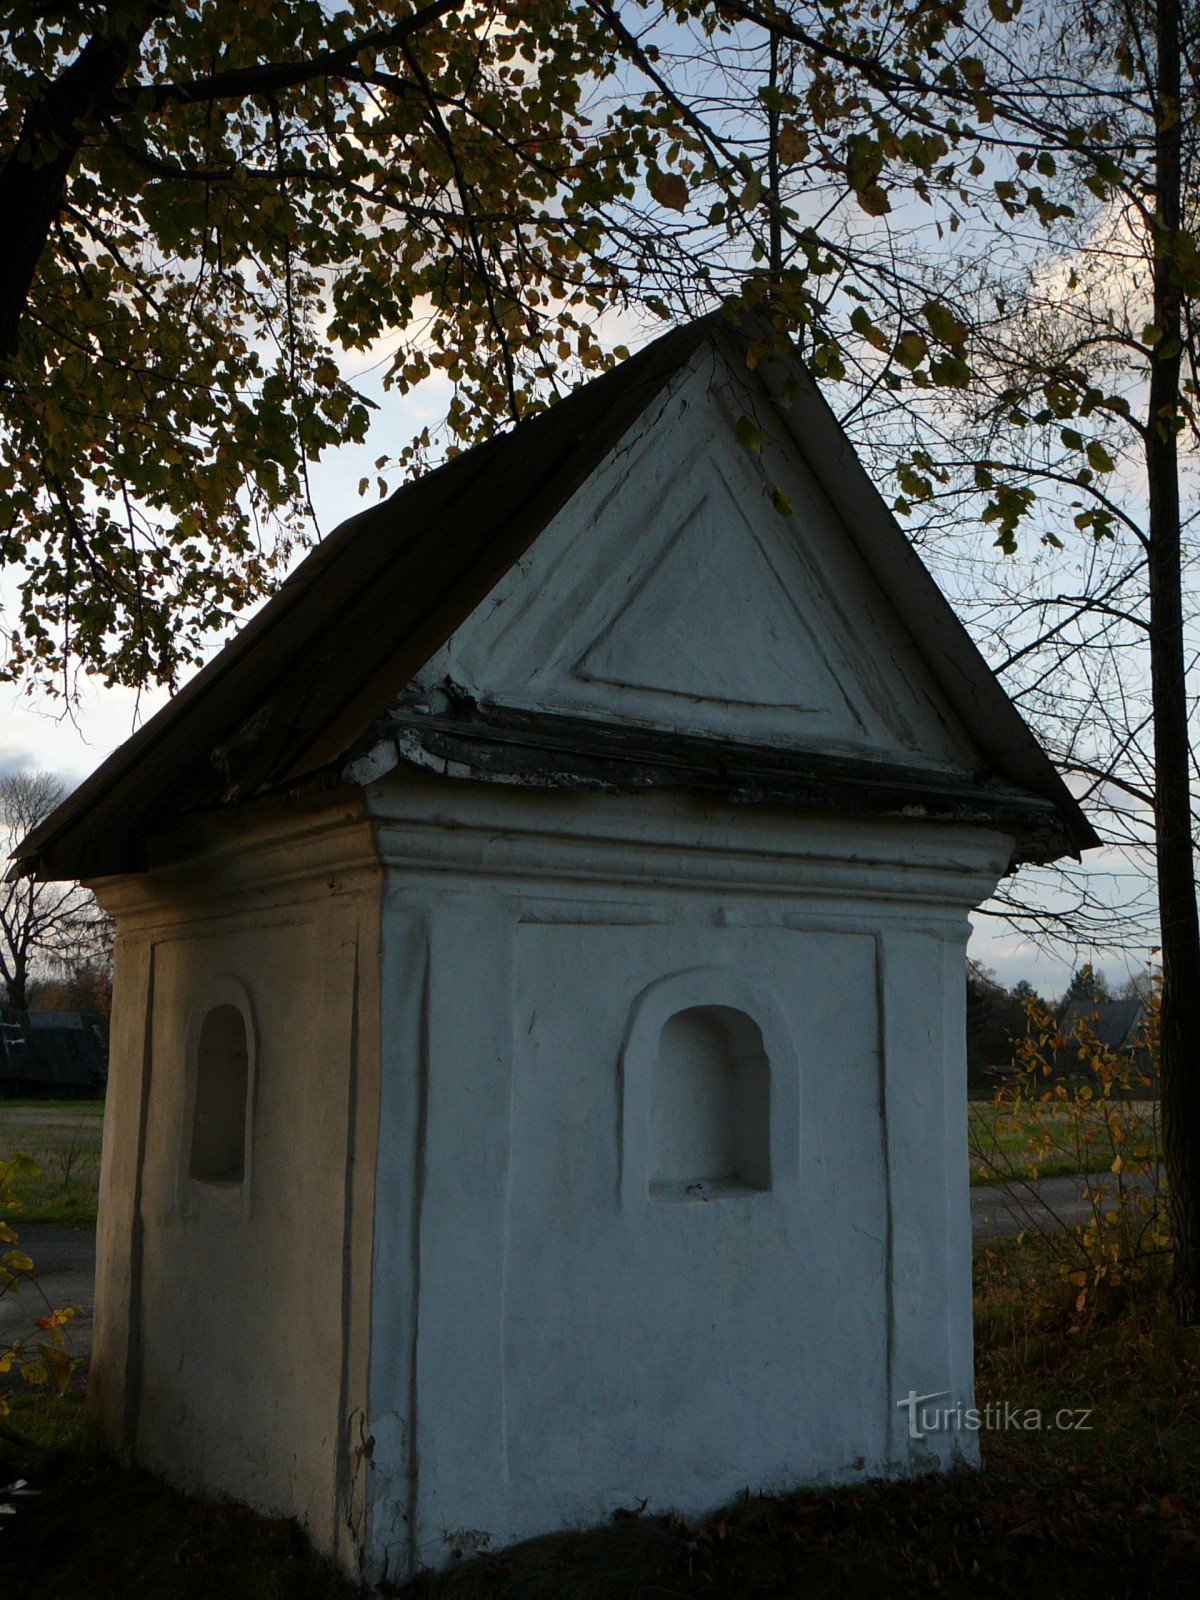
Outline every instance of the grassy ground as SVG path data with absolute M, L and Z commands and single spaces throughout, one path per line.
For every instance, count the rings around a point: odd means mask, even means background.
M 90 1099 L 65 1096 L 42 1098 L 8 1098 L 0 1095 L 0 1112 L 11 1111 L 19 1114 L 31 1111 L 44 1111 L 98 1119 L 104 1118 L 104 1099 Z
M 409 1586 L 408 1600 L 849 1600 L 853 1597 L 1019 1597 L 1023 1600 L 1175 1600 L 1200 1586 L 1200 1332 L 1175 1328 L 1159 1291 L 1078 1318 L 1067 1294 L 1045 1291 L 1046 1269 L 1034 1246 L 1005 1244 L 977 1255 L 978 1399 L 1052 1417 L 1062 1408 L 1091 1410 L 1088 1430 L 997 1430 L 983 1433 L 984 1472 L 740 1502 L 701 1526 L 635 1515 L 618 1517 L 600 1529 L 530 1542 Z M 0 1481 L 23 1472 L 43 1493 L 0 1522 L 0 1592 L 40 1600 L 73 1596 L 120 1600 L 346 1600 L 354 1592 L 315 1558 L 290 1526 L 176 1495 L 147 1478 L 70 1449 L 41 1459 L 0 1444 Z M 10 1421 L 49 1442 L 70 1443 L 79 1405 L 24 1397 Z
M 1067 1113 L 1052 1106 L 1027 1106 L 1017 1115 L 990 1102 L 971 1102 L 968 1117 L 968 1142 L 971 1160 L 971 1183 L 976 1185 L 1032 1176 L 1046 1178 L 1109 1170 L 1116 1151 L 1103 1116 Z M 1156 1136 L 1153 1108 L 1147 1105 L 1143 1114 L 1135 1117 L 1136 1147 L 1123 1147 L 1125 1160 L 1150 1156 Z
M 95 1224 L 99 1180 L 103 1103 L 60 1101 L 40 1102 L 0 1102 L 0 1160 L 21 1150 L 41 1167 L 40 1177 L 20 1179 L 21 1208 L 7 1212 L 0 1208 L 0 1219 L 19 1225 L 24 1222 L 84 1225 Z M 55 1118 L 78 1117 L 82 1126 L 56 1126 Z M 30 1108 L 45 1113 L 44 1119 L 29 1116 Z

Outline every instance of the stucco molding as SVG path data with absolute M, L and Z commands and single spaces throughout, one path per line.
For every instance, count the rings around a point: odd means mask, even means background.
M 348 816 L 342 803 L 325 812 L 265 811 L 240 835 L 213 832 L 193 853 L 141 873 L 93 881 L 89 886 L 126 929 L 192 928 L 250 911 L 259 917 L 265 904 L 294 905 L 362 891 L 383 869 L 590 888 L 598 884 L 798 899 L 873 903 L 883 915 L 921 905 L 960 915 L 989 896 L 1011 853 L 1010 835 L 974 827 L 892 820 L 872 823 L 818 814 L 797 816 L 700 803 L 684 795 L 595 796 L 503 793 L 456 781 L 390 779 L 366 791 L 370 819 Z
M 622 884 L 645 891 L 648 882 L 663 890 L 700 890 L 727 894 L 846 899 L 876 902 L 881 908 L 931 904 L 956 911 L 974 908 L 991 893 L 1007 859 L 1008 838 L 974 830 L 961 841 L 960 859 L 940 864 L 925 858 L 920 827 L 906 837 L 862 827 L 855 838 L 825 836 L 803 821 L 795 825 L 790 849 L 783 840 L 764 841 L 752 831 L 710 840 L 685 827 L 607 839 L 551 827 L 476 826 L 465 820 L 449 831 L 436 822 L 388 820 L 379 825 L 380 854 L 388 868 L 575 885 Z
M 379 885 L 380 859 L 369 828 L 360 818 L 348 818 L 341 807 L 329 814 L 300 816 L 284 810 L 260 819 L 242 835 L 215 833 L 195 840 L 195 847 L 144 872 L 89 881 L 88 885 L 107 912 L 122 921 L 122 927 L 143 929 L 216 922 L 248 910 L 260 917 L 265 906 L 279 907 L 329 899 L 331 895 L 354 896 Z

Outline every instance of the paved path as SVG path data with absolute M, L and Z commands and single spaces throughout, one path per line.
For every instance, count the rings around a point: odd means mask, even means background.
M 23 1281 L 19 1288 L 0 1295 L 0 1348 L 12 1338 L 38 1336 L 34 1318 L 44 1314 L 49 1307 L 77 1306 L 77 1316 L 68 1331 L 70 1354 L 84 1356 L 91 1354 L 95 1268 L 95 1232 L 91 1228 L 25 1223 L 19 1225 L 19 1248 L 35 1261 L 36 1281 Z
M 0 1123 L 9 1126 L 22 1126 L 93 1129 L 99 1132 L 103 1125 L 103 1106 L 88 1102 L 81 1106 L 74 1106 L 69 1102 L 46 1108 L 9 1103 L 0 1098 Z
M 1043 1179 L 1032 1185 L 1022 1183 L 975 1185 L 971 1191 L 972 1234 L 976 1241 L 1011 1236 L 1025 1229 L 1070 1226 L 1087 1221 L 1091 1214 L 1087 1177 L 1079 1175 Z M 1115 1198 L 1117 1181 L 1112 1175 L 1092 1175 L 1091 1183 Z M 1125 1179 L 1126 1184 L 1148 1189 L 1152 1180 L 1147 1173 Z

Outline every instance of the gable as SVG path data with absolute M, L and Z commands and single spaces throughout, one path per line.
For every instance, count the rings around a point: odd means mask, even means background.
M 631 726 L 962 771 L 977 765 L 977 754 L 794 444 L 769 417 L 761 464 L 735 438 L 736 417 L 755 402 L 720 356 L 706 348 L 629 440 L 623 441 L 479 607 L 420 671 L 416 686 L 428 692 L 448 684 L 483 704 L 626 723 Z M 769 488 L 778 481 L 794 507 L 789 515 L 774 509 Z
M 111 756 L 17 849 L 15 873 L 84 880 L 147 868 L 149 840 L 181 818 L 268 796 L 366 781 L 414 747 L 418 765 L 463 761 L 471 777 L 521 769 L 533 783 L 584 782 L 603 788 L 704 786 L 727 797 L 799 808 L 929 816 L 1003 827 L 1017 839 L 1014 860 L 1048 860 L 1098 843 L 1094 831 L 895 522 L 804 366 L 756 316 L 736 329 L 719 312 L 673 331 L 550 407 L 428 473 L 336 529 L 209 664 Z M 736 446 L 733 428 L 748 408 L 765 432 L 761 463 Z M 784 519 L 769 508 L 769 485 L 778 481 L 796 511 Z M 432 692 L 447 680 L 477 695 L 475 715 L 464 698 Z M 750 373 L 750 341 L 777 346 Z

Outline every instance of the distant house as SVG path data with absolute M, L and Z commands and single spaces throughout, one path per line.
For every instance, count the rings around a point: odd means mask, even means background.
M 1069 1034 L 1074 1032 L 1077 1024 L 1082 1021 L 1102 1046 L 1114 1052 L 1127 1054 L 1144 1047 L 1145 1003 L 1141 997 L 1134 996 L 1114 1001 L 1096 1002 L 1080 999 L 1072 1000 L 1064 1011 L 1060 1024 L 1063 1032 Z
M 1070 1002 L 1064 1010 L 1059 1024 L 1061 1032 L 1070 1039 L 1075 1035 L 1081 1023 L 1106 1050 L 1125 1057 L 1139 1073 L 1152 1073 L 1151 1054 L 1146 1041 L 1147 1006 L 1140 996 L 1132 996 L 1124 999 L 1101 1002 L 1079 998 Z M 1070 1071 L 1072 1046 L 1068 1044 L 1059 1054 L 1061 1063 Z
M 26 1011 L 0 1007 L 0 1097 L 98 1097 L 104 1094 L 107 1072 L 107 1021 L 100 1017 L 60 1011 Z
M 91 1405 L 103 1438 L 173 1480 L 301 1517 L 320 1546 L 373 1579 L 638 1505 L 699 1514 L 742 1489 L 897 1473 L 976 1457 L 974 1433 L 910 1424 L 910 1392 L 967 1407 L 974 1392 L 963 1010 L 968 915 L 1019 862 L 1046 862 L 1094 844 L 1094 833 L 889 513 L 798 359 L 747 360 L 748 337 L 716 317 L 676 331 L 540 415 L 450 462 L 334 531 L 214 661 L 89 779 L 21 848 L 25 871 L 87 880 L 116 921 L 116 971 Z

